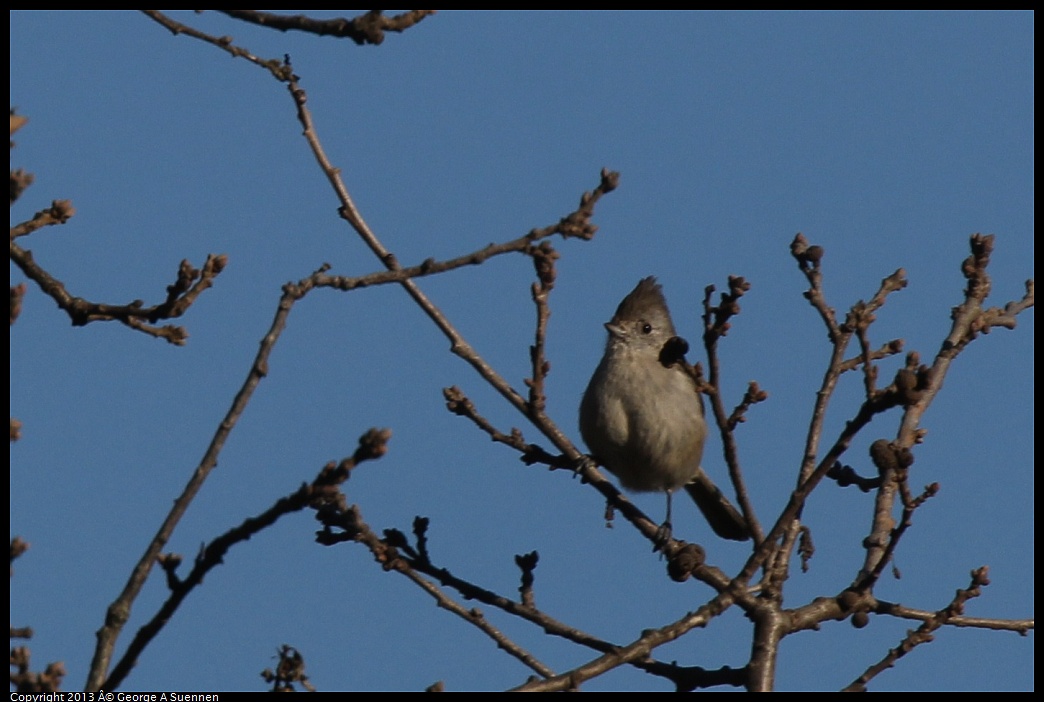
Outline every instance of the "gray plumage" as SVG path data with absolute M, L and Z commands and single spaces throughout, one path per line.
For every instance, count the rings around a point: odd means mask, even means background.
M 662 290 L 654 277 L 646 277 L 621 301 L 613 318 L 605 326 L 609 333 L 603 356 L 588 385 L 580 405 L 579 421 L 581 433 L 595 459 L 619 479 L 623 487 L 634 492 L 666 492 L 669 508 L 665 525 L 669 530 L 671 493 L 684 485 L 715 532 L 724 539 L 745 540 L 750 536 L 745 520 L 700 467 L 707 430 L 700 396 L 690 375 L 677 364 L 665 365 L 663 354 L 665 344 L 676 335 Z

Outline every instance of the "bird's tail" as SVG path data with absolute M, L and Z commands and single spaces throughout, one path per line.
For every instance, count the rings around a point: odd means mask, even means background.
M 716 534 L 722 538 L 738 541 L 745 541 L 751 538 L 751 532 L 742 514 L 733 506 L 722 492 L 710 479 L 705 473 L 701 470 L 694 480 L 684 486 Z

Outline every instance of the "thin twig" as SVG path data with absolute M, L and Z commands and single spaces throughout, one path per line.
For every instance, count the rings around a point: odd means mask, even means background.
M 164 339 L 175 345 L 184 345 L 189 333 L 182 327 L 177 325 L 153 326 L 157 320 L 181 317 L 195 301 L 201 293 L 213 285 L 214 280 L 227 265 L 227 256 L 210 254 L 200 271 L 196 269 L 185 259 L 181 262 L 175 283 L 167 287 L 167 300 L 147 308 L 140 299 L 125 305 L 115 305 L 93 302 L 69 294 L 63 283 L 36 263 L 30 251 L 21 248 L 12 240 L 10 244 L 10 259 L 68 314 L 74 326 L 80 326 L 99 321 L 116 321 L 155 337 Z
M 112 690 L 118 688 L 137 663 L 142 652 L 167 623 L 184 600 L 201 583 L 208 572 L 224 562 L 225 555 L 233 546 L 244 542 L 285 516 L 308 507 L 318 508 L 335 498 L 341 484 L 347 480 L 352 470 L 365 460 L 377 458 L 384 454 L 390 431 L 372 429 L 360 438 L 358 448 L 352 457 L 324 466 L 312 483 L 305 483 L 296 491 L 278 500 L 263 513 L 245 520 L 239 525 L 211 541 L 197 555 L 191 572 L 183 579 L 178 578 L 174 571 L 180 562 L 180 557 L 161 557 L 160 561 L 167 573 L 172 592 L 151 619 L 139 629 L 103 684 L 101 689 Z
M 1002 631 L 1012 631 L 1024 636 L 1031 630 L 1035 629 L 1035 619 L 1004 619 L 961 616 L 953 616 L 946 620 L 946 626 L 969 628 L 978 628 Z M 925 621 L 934 618 L 937 613 L 908 607 L 895 603 L 883 601 L 877 601 L 872 611 L 878 614 L 885 614 L 907 619 Z
M 731 595 L 723 592 L 718 594 L 695 612 L 688 613 L 680 619 L 659 629 L 645 630 L 640 638 L 557 676 L 539 681 L 532 681 L 515 688 L 513 691 L 564 691 L 577 690 L 583 682 L 625 664 L 636 664 L 646 659 L 654 649 L 678 638 L 695 628 L 705 626 L 732 603 Z
M 525 381 L 530 390 L 528 403 L 529 413 L 534 419 L 542 420 L 546 418 L 546 396 L 544 390 L 544 381 L 550 369 L 550 364 L 545 355 L 547 325 L 550 314 L 549 298 L 556 279 L 555 262 L 559 255 L 548 241 L 542 241 L 539 246 L 532 246 L 528 251 L 533 259 L 538 279 L 531 287 L 531 295 L 536 307 L 537 316 L 535 328 L 535 342 L 530 348 L 530 357 L 533 376 Z
M 980 595 L 982 587 L 989 585 L 988 570 L 985 566 L 971 572 L 971 583 L 967 589 L 959 589 L 950 604 L 937 612 L 917 629 L 909 632 L 899 645 L 892 649 L 877 663 L 871 666 L 847 687 L 843 691 L 866 691 L 866 684 L 879 674 L 895 665 L 896 661 L 910 652 L 917 646 L 934 640 L 933 632 L 949 622 L 952 618 L 963 613 L 965 603 L 970 599 Z
M 392 17 L 385 17 L 382 10 L 371 10 L 364 14 L 351 19 L 341 18 L 322 20 L 313 19 L 303 15 L 284 15 L 252 10 L 218 10 L 230 17 L 250 23 L 283 31 L 297 30 L 318 35 L 348 38 L 360 45 L 369 44 L 378 45 L 382 43 L 386 31 L 400 33 L 422 21 L 427 16 L 435 14 L 436 10 L 411 10 Z
M 698 367 L 693 369 L 697 381 L 709 397 L 712 412 L 722 440 L 723 454 L 740 508 L 751 531 L 755 545 L 763 539 L 763 532 L 747 490 L 740 463 L 738 445 L 735 438 L 734 429 L 741 420 L 746 407 L 767 397 L 752 381 L 745 396 L 742 412 L 738 406 L 730 417 L 726 415 L 721 390 L 721 371 L 717 346 L 720 339 L 728 334 L 731 324 L 730 319 L 740 312 L 739 300 L 752 287 L 744 278 L 737 276 L 728 276 L 729 293 L 722 293 L 719 305 L 712 305 L 711 300 L 716 288 L 712 285 L 706 287 L 703 301 L 703 339 L 708 361 L 708 382 L 702 384 Z
M 973 234 L 970 239 L 971 254 L 962 262 L 961 270 L 967 281 L 963 302 L 952 311 L 952 325 L 930 367 L 921 365 L 916 354 L 910 354 L 905 368 L 900 370 L 890 389 L 897 403 L 903 405 L 904 412 L 895 442 L 896 446 L 909 449 L 921 440 L 924 431 L 920 428 L 921 418 L 939 392 L 951 364 L 965 347 L 981 333 L 987 333 L 994 325 L 1012 329 L 1017 314 L 1034 305 L 1034 286 L 1032 280 L 1026 282 L 1026 292 L 1021 300 L 1008 302 L 1003 313 L 997 313 L 996 308 L 985 310 L 984 303 L 991 290 L 991 281 L 987 271 L 994 242 L 993 235 Z M 866 541 L 868 545 L 862 576 L 880 571 L 881 561 L 889 557 L 888 546 L 894 525 L 892 514 L 895 496 L 894 483 L 886 480 L 876 499 L 874 523 Z
M 97 632 L 97 642 L 86 684 L 86 691 L 98 691 L 108 674 L 111 659 L 117 638 L 130 617 L 131 609 L 161 551 L 201 487 L 217 464 L 221 450 L 261 381 L 268 374 L 268 360 L 275 345 L 285 328 L 287 319 L 294 304 L 305 293 L 287 283 L 268 332 L 264 336 L 246 377 L 199 463 L 180 496 L 175 499 L 174 504 L 132 571 L 121 593 L 108 607 L 104 625 Z
M 215 37 L 178 22 L 155 10 L 141 10 L 149 17 L 166 28 L 176 36 L 182 34 L 205 42 L 225 51 L 235 58 L 242 58 L 269 71 L 278 81 L 287 82 L 292 75 L 292 68 L 282 60 L 270 59 L 261 59 L 245 49 L 234 45 L 230 36 Z
M 55 200 L 49 208 L 39 211 L 29 220 L 11 227 L 9 236 L 12 240 L 32 233 L 44 227 L 64 224 L 75 215 L 75 209 L 69 200 Z

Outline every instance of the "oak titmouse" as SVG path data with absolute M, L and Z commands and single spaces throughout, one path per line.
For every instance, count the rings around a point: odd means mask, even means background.
M 743 541 L 751 536 L 745 520 L 700 467 L 707 430 L 701 399 L 693 379 L 682 367 L 685 342 L 677 338 L 662 290 L 654 277 L 646 277 L 620 303 L 613 318 L 604 326 L 609 332 L 604 354 L 588 385 L 580 404 L 579 423 L 581 434 L 597 462 L 618 477 L 623 487 L 635 492 L 665 492 L 667 496 L 667 516 L 663 529 L 669 535 L 672 491 L 684 485 L 715 532 L 723 538 Z M 682 345 L 681 352 L 669 350 Z

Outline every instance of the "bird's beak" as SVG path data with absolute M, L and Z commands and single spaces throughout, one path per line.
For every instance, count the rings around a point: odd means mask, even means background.
M 611 336 L 622 339 L 626 336 L 625 328 L 614 320 L 613 320 L 604 324 L 604 326 L 610 334 Z

